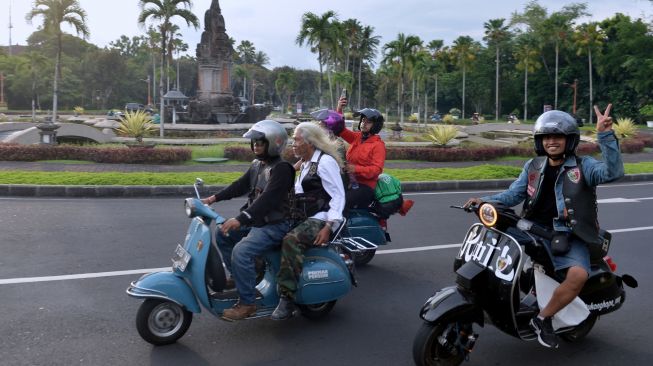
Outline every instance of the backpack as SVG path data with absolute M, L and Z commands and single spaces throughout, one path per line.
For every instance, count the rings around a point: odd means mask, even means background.
M 382 173 L 379 176 L 375 190 L 375 202 L 372 204 L 371 209 L 376 215 L 383 219 L 387 219 L 392 215 L 396 213 L 401 209 L 403 202 L 403 198 L 401 188 L 401 182 L 396 178 L 388 174 Z

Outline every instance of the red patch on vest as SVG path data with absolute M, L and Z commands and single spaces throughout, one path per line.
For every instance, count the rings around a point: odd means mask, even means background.
M 530 173 L 528 176 L 528 181 L 527 192 L 528 196 L 532 196 L 531 197 L 535 194 L 535 184 L 538 177 L 538 174 L 536 173 Z

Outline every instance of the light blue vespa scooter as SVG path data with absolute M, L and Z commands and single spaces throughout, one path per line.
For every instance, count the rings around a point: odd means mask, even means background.
M 224 290 L 226 279 L 225 271 L 218 250 L 212 243 L 211 223 L 221 224 L 226 220 L 208 206 L 200 201 L 198 188 L 203 182 L 198 178 L 194 185 L 197 198 L 185 199 L 186 214 L 192 219 L 183 245 L 178 244 L 173 254 L 171 271 L 157 272 L 144 275 L 128 287 L 127 294 L 133 297 L 145 299 L 137 312 L 136 321 L 137 330 L 143 339 L 155 345 L 164 345 L 174 343 L 185 334 L 191 323 L 193 313 L 199 313 L 202 307 L 216 316 L 221 316 L 224 310 L 232 307 L 239 298 L 236 290 Z M 347 294 L 356 283 L 353 256 L 360 253 L 376 249 L 376 245 L 360 237 L 340 237 L 341 228 L 326 247 L 311 248 L 305 254 L 304 267 L 299 281 L 296 302 L 302 315 L 313 319 L 322 317 L 330 312 L 338 299 Z M 280 262 L 280 249 L 264 254 L 265 269 L 256 287 L 259 293 L 257 297 L 257 312 L 248 319 L 268 317 L 278 304 L 279 296 L 277 292 L 276 277 Z

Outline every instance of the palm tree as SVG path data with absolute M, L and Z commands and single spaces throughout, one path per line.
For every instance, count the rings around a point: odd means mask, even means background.
M 526 34 L 518 39 L 514 55 L 515 59 L 518 61 L 516 65 L 517 70 L 524 70 L 524 101 L 523 120 L 526 121 L 527 117 L 528 93 L 528 74 L 534 72 L 542 66 L 538 61 L 540 55 L 540 51 L 537 47 L 537 43 L 532 35 Z
M 159 27 L 159 32 L 161 35 L 161 70 L 163 70 L 163 65 L 166 58 L 167 43 L 168 37 L 172 29 L 171 19 L 177 16 L 183 19 L 188 26 L 194 26 L 195 30 L 199 28 L 199 19 L 191 12 L 192 4 L 192 0 L 139 0 L 139 6 L 141 11 L 138 17 L 138 24 L 144 26 L 148 19 L 153 19 L 160 22 Z M 165 109 L 163 97 L 164 93 L 163 80 L 163 74 L 161 71 L 159 81 L 160 105 L 160 137 L 164 137 L 164 121 Z M 178 8 L 181 4 L 185 8 Z
M 333 11 L 329 10 L 320 16 L 310 12 L 304 13 L 302 17 L 302 23 L 300 31 L 296 39 L 296 43 L 301 47 L 305 43 L 311 48 L 311 52 L 318 54 L 319 73 L 320 77 L 318 81 L 319 104 L 323 107 L 322 92 L 323 66 L 325 63 L 325 53 L 327 50 L 328 44 L 332 38 L 332 23 L 337 20 L 337 14 Z
M 21 57 L 20 57 L 16 65 L 17 72 L 28 74 L 30 75 L 32 86 L 32 98 L 31 102 L 32 112 L 32 122 L 35 122 L 36 118 L 37 85 L 41 71 L 48 65 L 48 61 L 47 57 L 40 53 L 35 51 L 30 51 Z
M 372 66 L 376 57 L 376 53 L 380 40 L 380 36 L 373 36 L 374 31 L 374 27 L 368 26 L 364 26 L 359 42 L 358 55 L 359 59 L 358 72 L 358 94 L 357 109 L 361 110 L 362 86 L 362 70 L 364 61 L 365 61 Z
M 383 50 L 384 54 L 383 63 L 388 64 L 396 64 L 399 70 L 398 85 L 398 104 L 399 122 L 403 123 L 404 121 L 403 105 L 404 89 L 404 81 L 405 71 L 411 57 L 417 48 L 421 46 L 422 42 L 419 37 L 411 35 L 407 36 L 403 33 L 399 33 L 396 40 L 390 42 L 385 45 Z
M 589 89 L 589 120 L 591 124 L 593 120 L 593 93 L 592 50 L 597 49 L 602 45 L 605 38 L 606 37 L 603 31 L 598 27 L 597 23 L 590 23 L 579 26 L 574 34 L 575 43 L 578 48 L 577 52 L 578 56 L 586 52 L 588 56 Z
M 455 40 L 451 50 L 451 55 L 457 66 L 461 68 L 462 72 L 462 113 L 461 118 L 464 119 L 465 113 L 465 99 L 466 73 L 467 69 L 475 59 L 477 51 L 480 47 L 478 43 L 468 36 L 460 36 Z
M 586 11 L 587 5 L 583 3 L 576 3 L 565 6 L 559 11 L 553 13 L 547 17 L 547 11 L 534 0 L 527 4 L 524 14 L 513 14 L 512 24 L 526 24 L 531 32 L 544 42 L 553 42 L 555 49 L 555 57 L 554 108 L 557 110 L 558 90 L 559 53 L 561 45 L 566 42 L 575 20 L 582 16 L 590 15 Z
M 433 71 L 434 79 L 434 113 L 438 111 L 438 80 L 439 72 L 441 68 L 438 59 L 442 57 L 443 40 L 437 39 L 429 42 L 427 46 L 432 53 L 432 57 L 435 62 L 436 60 Z
M 29 24 L 36 17 L 41 16 L 43 19 L 43 29 L 54 37 L 56 41 L 56 48 L 55 67 L 53 83 L 52 117 L 50 123 L 55 123 L 57 118 L 58 96 L 58 91 L 61 68 L 62 41 L 63 33 L 61 29 L 61 24 L 66 23 L 72 26 L 75 30 L 77 34 L 85 38 L 89 37 L 89 31 L 86 24 L 86 13 L 80 6 L 78 0 L 34 0 L 33 7 L 25 17 Z
M 499 85 L 500 63 L 500 46 L 510 35 L 507 25 L 504 25 L 505 18 L 501 18 L 499 19 L 492 19 L 484 23 L 485 33 L 484 39 L 489 45 L 495 47 L 495 61 L 496 65 L 495 84 L 495 121 L 498 121 L 500 105 L 499 100 Z

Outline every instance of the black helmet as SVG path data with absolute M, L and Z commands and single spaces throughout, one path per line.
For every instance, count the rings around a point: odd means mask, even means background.
M 360 116 L 358 128 L 361 129 L 362 118 L 365 117 L 369 120 L 373 122 L 373 126 L 370 130 L 370 134 L 378 134 L 383 127 L 384 119 L 382 115 L 378 110 L 370 108 L 367 108 L 354 112 L 353 116 L 358 117 Z
M 535 150 L 538 156 L 542 156 L 546 155 L 542 140 L 544 135 L 566 135 L 566 140 L 565 155 L 574 155 L 580 140 L 580 132 L 575 118 L 565 112 L 557 110 L 552 110 L 544 113 L 536 120 L 533 132 L 535 143 Z

